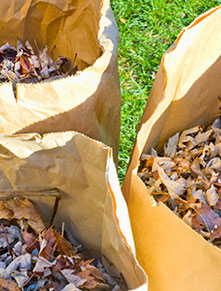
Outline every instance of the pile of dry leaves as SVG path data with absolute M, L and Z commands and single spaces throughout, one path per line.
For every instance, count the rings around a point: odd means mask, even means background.
M 37 50 L 36 54 L 28 41 L 26 41 L 24 46 L 19 39 L 17 42 L 17 48 L 12 46 L 7 43 L 0 47 L 0 82 L 5 82 L 10 81 L 14 84 L 21 82 L 39 82 L 44 80 L 48 81 L 53 80 L 60 78 L 66 77 L 68 75 L 73 75 L 77 72 L 77 67 L 71 70 L 70 69 L 70 65 L 66 57 L 59 57 L 55 63 L 53 60 L 53 48 L 50 53 L 52 57 L 49 57 L 49 49 L 46 45 L 41 51 L 36 44 Z
M 0 290 L 27 290 L 25 291 L 44 290 L 66 291 L 75 290 L 112 290 L 117 291 L 122 290 L 126 290 L 125 287 L 119 286 L 115 279 L 108 275 L 100 261 L 96 259 L 87 259 L 81 254 L 60 234 L 52 227 L 45 229 L 44 223 L 32 204 L 28 199 L 14 199 L 6 201 L 0 201 L 0 217 L 1 221 L 0 228 Z M 122 284 L 122 280 L 119 284 Z
M 210 242 L 221 248 L 221 153 L 221 116 L 215 120 L 211 126 L 206 129 L 202 126 L 197 126 L 177 134 L 170 138 L 164 148 L 164 152 L 159 155 L 153 148 L 151 155 L 143 154 L 141 160 L 139 171 L 139 175 L 148 188 L 148 192 L 154 197 L 156 201 L 164 203 L 190 226 Z

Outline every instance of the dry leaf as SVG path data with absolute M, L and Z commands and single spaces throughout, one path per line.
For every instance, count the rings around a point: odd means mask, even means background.
M 211 159 L 208 163 L 206 167 L 206 173 L 212 174 L 216 174 L 215 175 L 219 173 L 221 168 L 221 159 L 218 157 L 214 157 L 216 158 Z
M 187 147 L 185 146 L 189 147 L 186 145 L 187 143 L 191 144 L 191 147 L 196 145 L 196 143 L 193 137 L 195 135 L 200 131 L 200 126 L 196 126 L 196 127 L 186 130 L 182 132 L 179 139 L 179 143 L 178 144 L 181 149 Z
M 196 215 L 196 217 L 200 224 L 204 226 L 205 228 L 209 228 L 210 232 L 211 231 L 213 230 L 215 226 L 221 226 L 221 219 L 218 214 L 217 214 L 207 205 L 203 203 L 202 203 L 200 207 L 196 207 L 196 208 L 200 214 L 201 215 Z
M 36 265 L 35 266 L 33 270 L 33 272 L 40 273 L 44 273 L 45 269 L 49 268 L 53 266 L 53 263 L 50 262 L 43 257 L 41 256 L 40 255 L 37 259 Z
M 39 249 L 39 242 L 33 234 L 29 232 L 25 231 L 21 233 L 23 234 L 22 235 L 25 242 L 27 246 L 26 250 L 30 253 L 32 253 L 32 252 L 35 248 Z
M 7 278 L 16 270 L 19 268 L 20 269 L 25 269 L 29 270 L 31 267 L 31 255 L 28 253 L 25 254 L 15 258 L 12 262 L 8 265 L 3 274 L 1 274 L 2 277 Z
M 197 145 L 203 142 L 206 142 L 209 138 L 212 133 L 213 130 L 207 130 L 207 131 L 202 133 L 200 132 L 198 133 L 194 139 L 195 139 L 195 145 Z
M 16 83 L 23 82 L 27 83 L 31 82 L 33 83 L 46 80 L 47 81 L 65 77 L 69 74 L 70 75 L 75 75 L 77 71 L 77 65 L 72 69 L 68 69 L 65 67 L 70 67 L 71 64 L 69 63 L 67 58 L 63 57 L 59 57 L 55 63 L 49 56 L 49 49 L 47 45 L 40 51 L 37 46 L 38 53 L 36 55 L 30 43 L 26 41 L 24 46 L 19 39 L 17 42 L 17 48 L 12 47 L 7 43 L 0 47 L 0 82 L 12 81 L 15 94 Z
M 13 211 L 7 207 L 7 203 L 3 201 L 0 201 L 0 219 L 4 219 L 9 220 L 9 221 L 13 219 L 14 215 Z
M 205 197 L 206 195 L 206 199 L 209 205 L 211 206 L 215 206 L 218 201 L 218 192 L 217 194 L 216 189 L 213 184 L 206 192 Z
M 221 243 L 221 225 L 217 226 L 216 224 L 215 226 L 211 232 L 211 237 L 210 237 L 212 241 L 219 240 L 219 243 Z
M 21 290 L 35 290 L 88 290 L 97 289 L 116 290 L 120 288 L 114 279 L 110 280 L 110 276 L 105 271 L 102 265 L 102 272 L 95 266 L 94 259 L 84 259 L 84 256 L 77 253 L 73 249 L 70 243 L 64 238 L 52 227 L 44 231 L 40 234 L 36 234 L 28 225 L 24 227 L 25 221 L 31 226 L 40 224 L 43 222 L 36 220 L 40 217 L 36 212 L 31 202 L 26 199 L 16 199 L 7 201 L 0 203 L 1 208 L 5 225 L 2 224 L 0 228 L 0 277 L 4 278 L 0 280 L 0 284 L 5 288 L 2 290 Z M 12 225 L 5 218 L 16 219 L 20 227 Z M 17 283 L 9 280 L 13 278 Z M 4 248 L 1 250 L 1 243 Z M 22 231 L 25 227 L 27 231 Z M 127 289 L 123 287 L 122 291 Z
M 8 279 L 2 278 L 0 278 L 0 289 L 5 291 L 9 290 L 7 291 L 19 291 L 21 290 L 16 283 L 16 282 L 13 281 Z
M 61 271 L 63 269 L 68 269 L 73 267 L 73 265 L 68 258 L 62 255 L 60 256 L 56 259 L 56 262 L 53 267 L 53 272 Z M 75 266 L 76 268 L 76 263 Z
M 68 282 L 73 284 L 77 287 L 82 287 L 83 285 L 87 280 L 88 279 L 83 279 L 79 276 L 74 274 L 74 271 L 70 269 L 65 269 L 61 270 L 61 272 L 62 274 Z
M 27 221 L 31 228 L 38 233 L 39 233 L 45 229 L 44 223 L 43 222 L 40 216 L 36 211 L 32 203 L 27 199 L 22 200 L 18 199 L 14 198 L 16 199 L 10 200 L 5 202 L 9 209 L 13 211 L 14 215 L 13 218 L 18 220 L 23 219 L 27 219 Z
M 70 256 L 73 254 L 73 248 L 69 242 L 60 235 L 57 231 L 53 230 L 54 232 L 54 236 L 55 234 L 56 240 L 57 248 L 60 254 Z
M 165 157 L 166 156 L 172 158 L 174 158 L 176 152 L 179 139 L 179 133 L 178 133 L 173 136 L 174 137 L 169 138 L 168 142 L 167 143 L 164 148 Z
M 197 190 L 192 190 L 192 196 L 195 200 L 194 202 L 196 202 L 196 200 L 199 200 L 199 201 L 205 203 L 206 205 L 206 201 L 204 195 L 203 190 L 199 189 Z
M 52 227 L 48 228 L 50 229 L 44 231 L 42 234 L 42 240 L 40 243 L 40 255 L 48 260 L 52 258 L 56 249 L 57 244 L 56 243 L 56 237 L 55 235 Z
M 179 138 L 179 133 L 170 138 L 164 148 L 164 153 L 158 154 L 155 150 L 151 149 L 151 155 L 147 154 L 142 155 L 138 176 L 142 179 L 157 202 L 163 202 L 190 226 L 197 231 L 206 239 L 218 246 L 221 247 L 220 229 L 221 219 L 221 157 L 221 148 L 220 144 L 221 139 L 220 135 L 221 131 L 221 116 L 214 121 L 213 125 L 206 129 L 204 126 L 199 126 L 183 131 Z
M 193 172 L 196 176 L 200 176 L 201 177 L 205 180 L 207 180 L 206 176 L 203 174 L 200 168 L 200 163 L 199 165 L 198 159 L 195 159 L 191 165 L 191 167 L 190 167 Z
M 159 166 L 155 166 L 158 168 L 158 172 L 160 179 L 165 186 L 167 188 L 168 192 L 172 198 L 176 198 L 183 194 L 185 191 L 187 187 L 187 185 L 184 179 L 175 181 L 171 180 L 165 173 L 163 169 Z
M 84 288 L 86 288 L 90 290 L 96 288 L 98 286 L 98 282 L 95 280 L 94 276 L 90 276 L 92 275 L 92 271 L 89 269 L 90 270 L 85 270 L 81 272 L 77 273 L 77 275 L 81 278 L 83 278 L 81 279 L 86 281 L 84 282 L 86 283 L 82 284 Z

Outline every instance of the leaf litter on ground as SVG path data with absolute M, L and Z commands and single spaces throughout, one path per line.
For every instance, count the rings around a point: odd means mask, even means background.
M 87 258 L 84 254 L 79 252 L 80 247 L 73 246 L 69 241 L 52 226 L 46 229 L 40 216 L 35 209 L 33 205 L 27 198 L 23 199 L 14 198 L 16 199 L 0 201 L 0 290 L 22 290 L 26 291 L 43 290 L 67 291 L 76 290 L 115 290 L 113 291 L 127 290 L 124 282 L 122 278 L 116 278 L 109 275 L 103 266 L 99 258 Z
M 177 133 L 165 144 L 163 152 L 159 154 L 152 148 L 151 154 L 142 154 L 138 174 L 145 184 L 149 192 L 157 202 L 161 202 L 165 204 L 178 216 L 207 240 L 214 245 L 221 248 L 221 152 L 221 115 L 207 128 L 201 126 L 197 126 L 186 130 L 181 133 Z

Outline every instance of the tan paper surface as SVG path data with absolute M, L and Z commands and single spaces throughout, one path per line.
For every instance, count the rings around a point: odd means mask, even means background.
M 75 132 L 45 134 L 42 138 L 39 134 L 32 134 L 8 136 L 0 135 L 0 198 L 5 198 L 2 193 L 6 191 L 17 196 L 27 194 L 30 200 L 34 202 L 47 224 L 50 222 L 57 191 L 61 197 L 55 219 L 55 225 L 59 228 L 64 221 L 66 231 L 79 241 L 83 246 L 100 252 L 110 260 L 123 275 L 128 285 L 128 290 L 147 290 L 147 280 L 145 274 L 138 264 L 132 252 L 134 248 L 127 207 L 121 192 L 112 156 L 112 150 L 108 147 L 101 143 Z M 104 259 L 105 264 L 110 267 Z
M 182 31 L 174 45 L 164 55 L 155 80 L 137 135 L 131 160 L 123 186 L 123 191 L 129 207 L 129 212 L 138 260 L 148 275 L 149 281 L 149 291 L 182 291 L 186 290 L 191 291 L 219 291 L 221 284 L 221 250 L 209 243 L 189 227 L 161 202 L 158 206 L 150 196 L 146 187 L 137 174 L 140 157 L 142 153 L 149 153 L 151 146 L 160 149 L 166 140 L 174 134 L 197 125 L 209 125 L 219 113 L 219 105 L 218 96 L 221 96 L 221 32 L 219 28 L 221 24 L 221 6 L 200 16 L 189 26 Z
M 17 132 L 37 132 L 42 133 L 75 130 L 85 134 L 95 139 L 100 140 L 114 149 L 114 155 L 116 160 L 118 149 L 120 126 L 120 111 L 121 101 L 117 65 L 118 29 L 111 10 L 109 0 L 55 0 L 26 0 L 14 1 L 2 0 L 0 15 L 0 46 L 6 42 L 15 45 L 18 37 L 21 41 L 29 40 L 35 48 L 34 41 L 41 47 L 47 44 L 51 49 L 56 45 L 54 51 L 55 59 L 59 56 L 66 56 L 73 62 L 77 53 L 76 63 L 82 71 L 75 76 L 46 83 L 28 84 L 18 84 L 16 88 L 16 100 L 13 94 L 12 85 L 8 83 L 0 85 L 0 132 L 11 134 Z

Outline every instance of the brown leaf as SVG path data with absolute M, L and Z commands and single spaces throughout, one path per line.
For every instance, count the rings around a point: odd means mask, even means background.
M 14 214 L 12 210 L 8 208 L 7 203 L 4 201 L 0 201 L 0 219 L 5 219 L 10 221 L 11 220 L 14 218 Z
M 217 213 L 212 210 L 209 206 L 203 203 L 201 203 L 201 206 L 197 207 L 196 208 L 200 214 L 196 215 L 195 217 L 198 222 L 203 228 L 207 229 L 211 232 L 215 226 L 216 224 L 218 227 L 221 226 L 221 219 Z M 193 225 L 194 227 L 194 222 Z
M 153 157 L 149 159 L 148 159 L 145 164 L 146 167 L 149 168 L 147 167 L 152 167 L 154 159 Z
M 19 291 L 21 290 L 16 283 L 16 282 L 13 281 L 8 279 L 2 278 L 0 278 L 0 290 L 10 291 L 14 290 L 12 291 Z
M 220 211 L 221 211 L 221 186 L 218 191 L 218 202 L 216 203 L 215 208 Z
M 32 203 L 27 199 L 17 199 L 17 198 L 12 200 L 6 201 L 5 202 L 7 206 L 14 214 L 13 218 L 18 220 L 23 219 L 27 219 L 27 221 L 29 225 L 34 231 L 38 233 L 42 232 L 45 227 L 43 222 L 40 216 L 35 209 Z
M 57 61 L 55 62 L 48 56 L 49 50 L 48 46 L 46 46 L 40 51 L 38 48 L 38 52 L 36 55 L 32 47 L 28 41 L 26 41 L 24 46 L 19 39 L 17 42 L 17 49 L 11 46 L 7 43 L 0 47 L 0 82 L 11 81 L 14 83 L 23 82 L 27 83 L 28 82 L 36 82 L 45 80 L 49 81 L 54 79 L 66 77 L 68 75 L 74 75 L 78 69 L 77 64 L 71 69 L 71 65 L 66 57 L 58 57 Z
M 84 280 L 85 280 L 85 284 L 84 282 L 83 287 L 88 289 L 90 289 L 88 290 L 93 289 L 97 287 L 98 283 L 92 275 L 91 277 L 92 273 L 92 270 L 91 269 L 85 270 L 81 272 L 77 273 L 78 276 Z
M 218 247 L 221 243 L 221 239 L 216 237 L 219 235 L 221 220 L 221 182 L 220 184 L 221 155 L 220 130 L 221 118 L 219 117 L 213 124 L 206 129 L 204 126 L 198 126 L 186 130 L 182 132 L 178 141 L 178 133 L 169 139 L 167 143 L 164 147 L 164 152 L 158 153 L 151 149 L 150 154 L 146 153 L 142 153 L 141 162 L 138 171 L 138 175 L 145 184 L 149 191 L 156 201 L 164 203 L 190 226 L 201 234 L 205 238 L 211 242 L 211 239 Z M 215 237 L 214 241 L 209 237 Z M 168 199 L 166 191 L 170 196 Z
M 190 223 L 191 224 L 193 229 L 197 231 L 200 231 L 204 229 L 205 227 L 205 223 L 200 223 L 202 222 L 198 220 L 198 215 L 193 215 Z
M 160 176 L 159 177 L 158 171 L 153 171 L 152 173 L 155 180 L 157 181 L 158 180 Z
M 39 242 L 35 236 L 31 233 L 26 231 L 25 230 L 22 234 L 24 240 L 27 245 L 27 247 L 26 249 L 29 253 L 33 253 L 32 252 L 35 248 L 39 249 Z
M 55 230 L 53 230 L 56 238 L 57 248 L 57 250 L 60 254 L 70 256 L 73 254 L 73 248 L 69 242 L 65 239 Z
M 184 193 L 187 188 L 187 185 L 184 179 L 181 179 L 181 178 L 176 181 L 171 180 L 169 177 L 160 166 L 157 166 L 158 173 L 161 180 L 163 184 L 164 184 L 168 191 L 171 197 L 172 198 L 176 198 Z
M 40 255 L 46 259 L 48 260 L 53 257 L 55 251 L 57 246 L 56 241 L 56 237 L 54 232 L 53 227 L 48 228 L 50 229 L 45 230 L 42 234 L 42 238 L 43 240 L 41 245 L 40 246 Z M 44 247 L 43 245 L 44 243 Z
M 21 71 L 22 69 L 22 74 L 33 74 L 35 72 L 34 69 L 34 68 L 30 61 L 28 57 L 24 55 L 21 55 L 19 61 L 20 59 Z
M 83 285 L 87 280 L 88 279 L 84 279 L 81 277 L 77 275 L 79 274 L 74 274 L 74 271 L 71 269 L 65 269 L 61 270 L 61 272 L 62 274 L 68 282 L 73 284 L 77 287 L 82 287 Z
M 59 256 L 56 261 L 56 263 L 53 267 L 53 272 L 55 272 L 59 271 L 63 269 L 71 269 L 73 266 L 68 258 L 63 256 Z
M 95 277 L 96 279 L 102 281 L 100 282 L 105 282 L 105 280 L 101 271 L 95 267 L 91 266 L 93 267 L 90 267 L 89 269 L 91 273 L 89 274 L 93 275 L 94 279 Z

